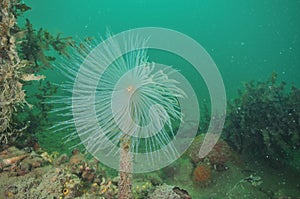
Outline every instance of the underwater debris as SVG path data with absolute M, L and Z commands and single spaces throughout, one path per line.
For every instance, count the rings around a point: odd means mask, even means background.
M 246 177 L 242 179 L 233 186 L 232 189 L 231 189 L 225 194 L 230 198 L 235 198 L 231 196 L 233 195 L 232 193 L 239 185 L 242 186 L 241 184 L 244 183 L 250 183 L 253 187 L 257 187 L 261 185 L 263 182 L 262 178 L 259 176 L 254 174 L 250 174 L 252 175 Z

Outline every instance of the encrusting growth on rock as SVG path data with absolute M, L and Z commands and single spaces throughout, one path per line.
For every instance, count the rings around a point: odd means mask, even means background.
M 12 129 L 12 116 L 17 111 L 17 107 L 21 106 L 25 104 L 29 105 L 25 99 L 25 93 L 23 89 L 22 81 L 40 80 L 46 77 L 42 76 L 36 76 L 33 74 L 27 74 L 22 70 L 29 62 L 25 60 L 21 60 L 19 56 L 17 51 L 16 40 L 13 33 L 17 33 L 16 23 L 17 11 L 18 7 L 21 3 L 17 0 L 2 0 L 0 3 L 0 49 L 0 140 L 1 144 L 7 144 L 10 139 L 15 139 L 19 133 L 23 131 L 26 127 L 19 129 Z

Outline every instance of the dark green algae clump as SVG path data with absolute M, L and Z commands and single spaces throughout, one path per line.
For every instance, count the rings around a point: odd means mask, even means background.
M 245 84 L 245 88 L 243 91 L 239 90 L 238 97 L 231 103 L 229 103 L 229 107 L 223 137 L 224 135 L 226 141 L 236 150 L 243 154 L 246 154 L 255 157 L 262 157 L 280 164 L 286 164 L 288 160 L 294 161 L 295 154 L 299 154 L 300 148 L 300 90 L 293 86 L 289 89 L 286 89 L 286 82 L 278 82 L 277 76 L 274 72 L 270 78 L 263 82 L 256 82 L 252 81 Z

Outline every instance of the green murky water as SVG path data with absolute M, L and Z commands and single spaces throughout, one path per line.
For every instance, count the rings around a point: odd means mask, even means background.
M 213 59 L 219 70 L 224 82 L 228 102 L 237 96 L 237 89 L 243 89 L 244 84 L 252 80 L 257 81 L 265 81 L 273 72 L 277 73 L 280 81 L 285 81 L 289 87 L 293 85 L 300 88 L 300 0 L 285 1 L 277 0 L 230 1 L 210 0 L 193 0 L 187 1 L 171 0 L 154 0 L 108 1 L 91 0 L 87 1 L 71 0 L 54 0 L 50 1 L 28 0 L 24 2 L 33 8 L 23 16 L 30 19 L 35 28 L 43 28 L 54 34 L 60 33 L 64 36 L 71 36 L 77 40 L 82 40 L 87 37 L 101 38 L 109 29 L 114 34 L 131 29 L 145 27 L 160 27 L 172 29 L 187 35 L 203 46 Z M 184 60 L 171 54 L 149 50 L 150 60 L 179 68 L 191 83 L 198 97 L 200 105 L 209 103 L 209 95 L 205 84 L 201 77 L 195 73 L 190 64 Z M 50 134 L 45 129 L 46 134 L 41 136 L 42 143 L 51 151 L 58 150 L 66 150 L 71 143 L 64 145 L 59 144 L 63 136 Z M 228 185 L 225 189 L 230 190 L 239 179 L 234 174 L 241 172 L 233 165 L 227 176 L 235 176 L 231 180 L 224 174 L 216 174 L 215 180 L 223 181 Z M 219 183 L 215 187 L 211 186 L 204 192 L 202 187 L 200 191 L 206 196 L 200 197 L 197 187 L 191 188 L 194 198 L 221 198 L 220 193 L 213 189 L 222 189 Z M 270 173 L 264 173 L 267 169 L 252 165 L 265 179 L 265 184 L 271 182 L 274 177 L 275 170 Z M 63 77 L 56 76 L 56 73 L 50 70 L 46 72 L 49 81 L 58 82 L 63 81 Z M 288 188 L 293 187 L 292 196 L 299 195 L 295 190 L 299 183 L 291 182 Z M 294 171 L 288 172 L 283 169 L 278 172 L 290 177 Z M 58 144 L 62 148 L 53 147 L 54 143 Z M 172 179 L 166 179 L 167 183 L 172 183 Z M 289 191 L 281 191 L 283 196 Z M 245 198 L 250 198 L 250 195 L 244 194 Z M 255 191 L 257 197 L 263 197 Z M 295 154 L 296 160 L 300 154 Z M 299 147 L 299 142 L 294 146 Z M 271 185 L 276 190 L 278 187 Z M 217 192 L 215 197 L 212 193 Z

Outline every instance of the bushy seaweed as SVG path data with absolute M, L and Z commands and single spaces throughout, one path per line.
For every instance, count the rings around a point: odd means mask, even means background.
M 294 86 L 289 90 L 286 89 L 286 83 L 284 82 L 279 83 L 277 80 L 277 76 L 274 72 L 271 77 L 265 82 L 256 82 L 252 81 L 245 84 L 245 90 L 240 90 L 237 98 L 231 103 L 229 103 L 229 108 L 224 133 L 225 138 L 230 144 L 234 148 L 241 153 L 245 153 L 263 157 L 273 160 L 277 160 L 281 163 L 290 158 L 291 154 L 300 149 L 300 90 Z
M 43 75 L 36 75 L 36 73 L 42 73 L 43 69 L 51 67 L 51 62 L 54 61 L 57 54 L 69 57 L 67 48 L 75 45 L 71 37 L 61 38 L 60 34 L 54 36 L 44 29 L 35 30 L 29 20 L 27 19 L 24 27 L 18 25 L 18 17 L 31 8 L 19 0 L 2 0 L 0 3 L 0 40 L 1 44 L 0 51 L 0 139 L 1 147 L 8 144 L 14 144 L 17 138 L 25 133 L 29 135 L 37 132 L 41 125 L 46 122 L 46 115 L 49 111 L 50 106 L 43 103 L 45 96 L 53 94 L 56 90 L 54 86 L 48 82 L 39 82 L 39 84 L 32 84 L 32 80 L 41 80 L 46 77 Z M 28 96 L 26 90 L 33 90 L 31 96 Z M 29 97 L 32 99 L 28 100 Z
M 69 57 L 68 51 L 68 47 L 74 45 L 74 41 L 73 41 L 72 37 L 61 38 L 61 34 L 58 34 L 55 36 L 48 32 L 49 31 L 40 28 L 37 32 L 33 27 L 29 20 L 26 18 L 26 23 L 23 31 L 24 37 L 20 45 L 20 51 L 19 49 L 20 55 L 23 59 L 28 60 L 31 64 L 31 68 L 32 72 L 37 72 L 38 70 L 47 68 L 51 67 L 51 62 L 55 60 L 55 53 L 50 53 L 54 51 L 63 56 Z

